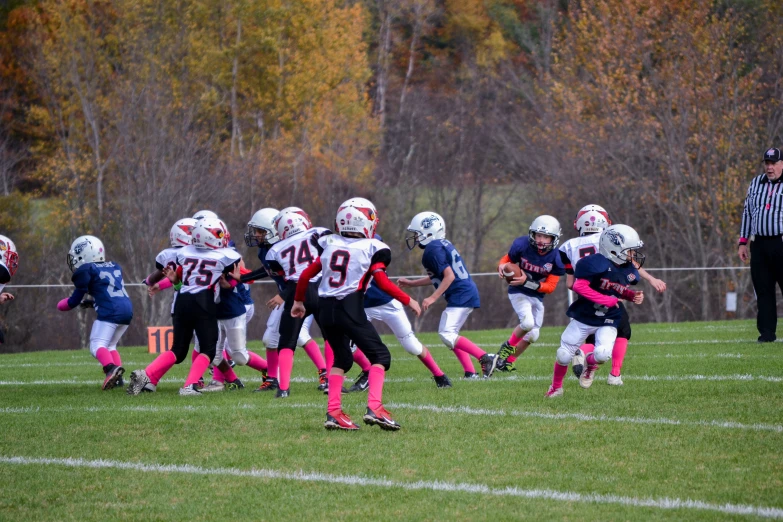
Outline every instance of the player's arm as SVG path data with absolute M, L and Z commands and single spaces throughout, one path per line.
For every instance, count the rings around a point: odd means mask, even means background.
M 165 275 L 163 271 L 164 267 L 158 263 L 156 263 L 156 270 L 147 276 L 142 282 L 144 284 L 151 287 L 163 279 Z
M 400 287 L 416 287 L 427 286 L 432 284 L 430 278 L 427 276 L 418 279 L 400 278 L 398 281 Z
M 505 278 L 504 271 L 505 267 L 507 263 L 511 262 L 511 260 L 509 254 L 505 254 L 500 260 L 497 268 L 498 274 L 500 278 Z
M 242 272 L 240 279 L 240 282 L 245 283 L 252 283 L 253 281 L 269 277 L 269 273 L 267 271 L 265 267 L 261 266 L 258 270 Z
M 425 311 L 441 296 L 442 296 L 454 281 L 455 277 L 453 270 L 450 266 L 445 268 L 444 267 L 442 281 L 436 290 L 427 298 L 422 303 Z
M 553 274 L 549 274 L 543 281 L 538 281 L 539 287 L 537 290 L 540 293 L 545 294 L 549 294 L 553 292 L 556 288 L 561 277 Z
M 306 311 L 304 306 L 304 302 L 310 280 L 322 271 L 322 265 L 319 257 L 303 271 L 297 283 L 294 303 L 291 312 L 291 317 L 304 317 Z
M 83 270 L 74 274 L 72 280 L 75 286 L 75 288 L 71 296 L 60 301 L 57 306 L 58 310 L 63 311 L 68 311 L 73 309 L 80 305 L 84 297 L 88 292 L 89 277 L 90 276 L 87 270 Z
M 385 248 L 376 252 L 373 256 L 371 263 L 370 272 L 379 289 L 386 293 L 404 305 L 410 307 L 418 317 L 421 313 L 421 308 L 417 301 L 404 292 L 388 278 L 386 271 L 391 261 L 391 253 L 389 249 Z
M 11 281 L 11 277 L 10 273 L 5 265 L 0 264 L 0 284 L 5 284 Z M 13 300 L 14 296 L 11 294 L 3 291 L 0 295 L 0 303 L 8 302 Z
M 576 278 L 573 287 L 574 292 L 588 300 L 597 304 L 611 308 L 618 305 L 618 298 L 598 292 L 598 291 L 591 288 L 589 280 L 585 279 Z
M 650 285 L 657 291 L 660 293 L 663 293 L 667 287 L 665 282 L 661 280 L 656 278 L 640 267 L 636 267 L 639 274 L 643 279 L 647 280 Z

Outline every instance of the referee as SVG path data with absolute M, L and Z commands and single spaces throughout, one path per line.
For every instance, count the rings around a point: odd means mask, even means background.
M 776 306 L 776 283 L 783 291 L 783 184 L 780 177 L 783 172 L 783 158 L 779 148 L 769 148 L 764 154 L 765 173 L 754 178 L 751 182 L 747 192 L 742 219 L 738 253 L 741 260 L 746 263 L 750 257 L 751 275 L 758 305 L 757 328 L 760 334 L 758 342 L 772 342 L 776 340 L 777 311 Z M 751 241 L 749 254 L 748 243 L 749 237 Z

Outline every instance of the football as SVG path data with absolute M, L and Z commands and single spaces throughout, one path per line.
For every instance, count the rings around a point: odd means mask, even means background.
M 513 263 L 507 263 L 505 267 L 503 273 L 507 282 L 511 282 L 511 280 L 517 277 L 520 277 L 522 272 L 519 266 Z

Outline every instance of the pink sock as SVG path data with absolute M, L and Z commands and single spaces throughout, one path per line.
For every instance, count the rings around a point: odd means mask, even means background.
M 487 353 L 482 350 L 471 341 L 464 337 L 460 336 L 457 340 L 455 345 L 455 349 L 459 349 L 478 359 Z
M 584 344 L 580 346 L 580 350 L 587 355 L 593 352 L 595 348 L 595 344 Z
M 101 347 L 96 351 L 95 357 L 99 362 L 104 367 L 111 364 L 114 364 L 111 354 L 107 348 Z
M 266 350 L 268 369 L 268 377 L 277 379 L 278 375 L 278 349 L 268 349 Z
M 223 359 L 227 361 L 231 361 L 232 360 L 229 353 L 224 348 L 223 353 Z
M 325 359 L 327 370 L 330 373 L 334 363 L 334 353 L 329 343 L 325 341 L 324 345 Z
M 369 371 L 369 385 L 368 406 L 371 410 L 375 410 L 382 405 L 382 394 L 384 381 L 385 371 L 382 367 L 372 365 Z
M 203 375 L 210 363 L 210 359 L 206 355 L 200 354 L 192 364 L 185 382 L 185 386 L 196 384 Z
M 225 382 L 226 378 L 224 374 L 218 367 L 214 367 L 213 369 L 212 380 L 214 380 L 220 382 Z
M 434 376 L 442 376 L 444 373 L 439 367 L 432 356 L 430 351 L 428 349 L 426 357 L 420 359 L 425 366 L 429 369 Z
M 568 370 L 568 366 L 561 365 L 557 362 L 555 362 L 554 367 L 552 386 L 555 389 L 562 387 L 564 378 Z
M 623 362 L 626 352 L 629 339 L 617 338 L 614 344 L 612 354 L 612 367 L 611 374 L 614 376 L 620 376 Z
M 512 355 L 507 358 L 507 361 L 512 363 L 516 361 L 517 359 L 517 357 L 513 355 Z
M 260 372 L 268 369 L 268 365 L 266 361 L 254 352 L 248 352 L 249 357 L 249 361 L 246 365 Z
M 153 385 L 157 385 L 164 374 L 176 364 L 176 356 L 173 352 L 169 351 L 161 354 L 151 363 L 145 369 L 147 375 Z
M 364 353 L 357 347 L 356 351 L 353 354 L 353 360 L 360 366 L 361 370 L 365 372 L 370 372 L 371 364 Z
M 509 344 L 514 347 L 521 341 L 523 337 L 517 337 L 514 331 L 512 333 L 508 341 Z
M 328 377 L 328 399 L 327 412 L 341 411 L 341 396 L 344 379 L 344 375 L 340 375 L 330 374 Z
M 595 358 L 594 353 L 590 352 L 587 356 L 585 360 L 588 366 L 594 366 L 598 364 Z
M 238 378 L 234 371 L 230 366 L 226 371 L 221 372 L 225 378 L 225 382 L 232 382 L 236 380 Z
M 191 353 L 191 359 L 192 363 L 196 361 L 197 358 L 200 354 L 200 352 L 199 352 L 194 349 Z
M 294 352 L 290 349 L 279 349 L 278 362 L 279 384 L 281 390 L 288 390 L 290 385 L 290 380 L 292 371 Z
M 471 359 L 469 355 L 465 352 L 459 349 L 455 348 L 453 352 L 461 364 L 465 372 L 476 373 Z
M 313 363 L 319 371 L 326 368 L 326 364 L 320 351 L 320 349 L 317 343 L 311 339 L 303 347 L 304 350 Z
M 121 358 L 119 353 L 116 349 L 110 352 L 113 360 L 113 363 L 117 366 L 122 366 L 122 363 Z

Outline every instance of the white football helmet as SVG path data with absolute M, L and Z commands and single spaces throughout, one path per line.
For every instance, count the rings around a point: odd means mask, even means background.
M 105 262 L 105 249 L 101 240 L 96 237 L 89 235 L 85 235 L 79 237 L 73 241 L 67 256 L 67 262 L 70 269 L 73 272 L 85 263 L 101 262 Z
M 635 230 L 629 226 L 620 224 L 610 226 L 602 232 L 599 241 L 599 253 L 617 265 L 621 265 L 633 261 L 637 264 L 637 268 L 643 265 L 646 256 L 638 251 L 645 246 Z
M 294 235 L 304 232 L 312 227 L 309 217 L 304 211 L 295 207 L 290 207 L 287 209 L 283 209 L 275 218 L 275 223 L 277 232 L 281 240 L 286 239 Z
M 592 209 L 580 215 L 575 221 L 575 227 L 579 233 L 580 236 L 583 236 L 595 233 L 599 233 L 609 226 L 609 223 L 606 217 L 601 213 Z
M 435 239 L 444 239 L 446 236 L 446 231 L 445 222 L 440 215 L 431 211 L 428 211 L 417 214 L 413 218 L 406 230 L 412 234 L 405 237 L 407 247 L 411 250 L 416 246 L 423 248 Z
M 6 267 L 10 275 L 13 276 L 18 268 L 18 252 L 14 243 L 10 238 L 0 235 L 0 260 Z
M 222 248 L 226 246 L 226 234 L 225 225 L 218 219 L 204 218 L 197 221 L 191 233 L 192 241 L 193 246 L 200 249 L 208 249 L 212 250 Z
M 368 208 L 357 208 L 350 205 L 341 207 L 338 211 L 335 221 L 335 229 L 338 234 L 347 237 L 356 237 L 357 235 L 366 238 L 371 238 L 375 235 L 375 231 L 377 223 L 376 216 L 372 209 Z
M 186 246 L 191 244 L 191 232 L 196 223 L 196 220 L 192 218 L 184 218 L 177 221 L 172 227 L 170 231 L 170 243 L 172 247 L 179 247 Z
M 246 245 L 250 247 L 257 247 L 262 245 L 270 245 L 276 243 L 280 239 L 274 224 L 274 218 L 281 212 L 273 208 L 265 208 L 256 212 L 251 218 L 247 225 L 247 230 L 244 236 Z M 259 239 L 255 233 L 264 234 L 263 239 Z
M 377 215 L 377 210 L 374 204 L 369 200 L 365 198 L 358 197 L 354 197 L 349 199 L 345 201 L 338 207 L 338 211 L 344 207 L 351 206 L 359 209 L 364 208 L 371 209 L 373 213 Z
M 202 210 L 200 211 L 199 211 L 193 215 L 192 219 L 199 220 L 207 218 L 214 219 L 219 219 L 217 214 L 215 212 L 207 210 Z
M 539 252 L 547 252 L 552 250 L 558 246 L 562 230 L 558 220 L 552 216 L 548 215 L 541 215 L 534 219 L 529 228 L 529 236 L 531 245 L 535 245 Z M 536 242 L 535 238 L 535 234 L 542 234 L 552 237 L 552 242 L 548 244 L 540 243 Z
M 603 215 L 609 225 L 613 224 L 607 211 L 603 207 L 594 204 L 590 204 L 586 205 L 579 210 L 575 219 L 574 220 L 574 228 L 578 230 L 577 225 L 579 218 L 583 215 L 588 212 L 593 211 L 597 212 Z

